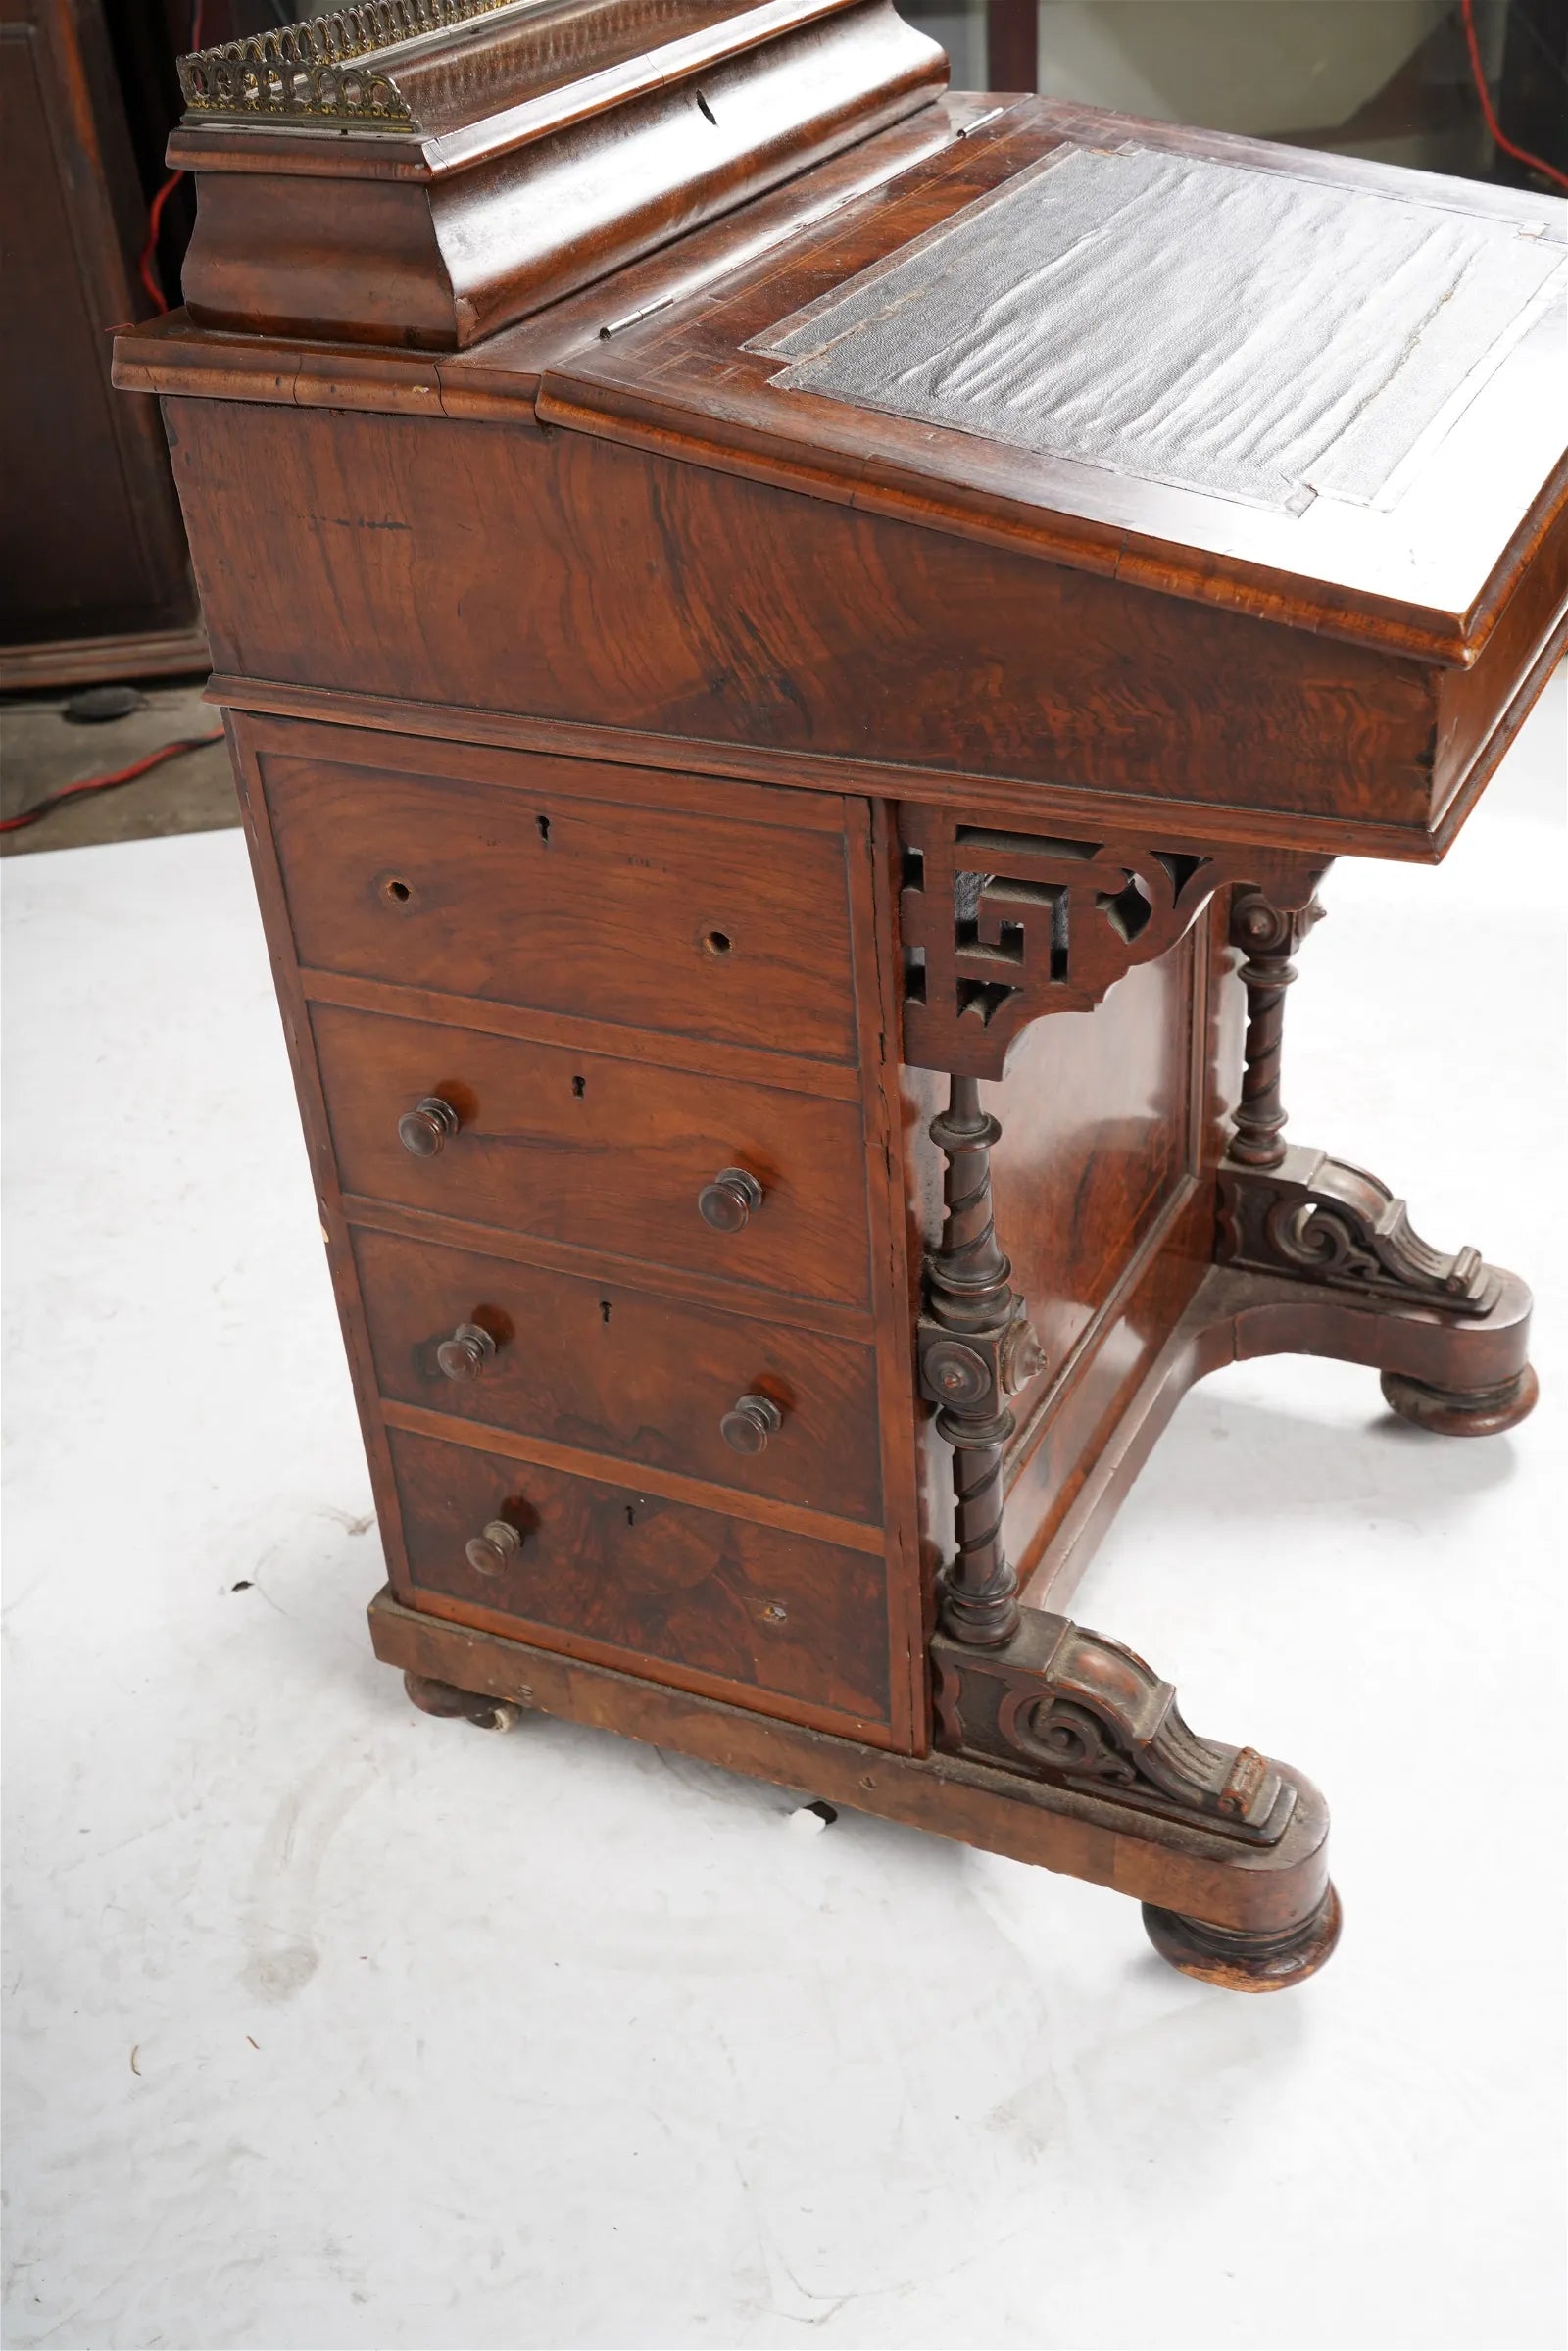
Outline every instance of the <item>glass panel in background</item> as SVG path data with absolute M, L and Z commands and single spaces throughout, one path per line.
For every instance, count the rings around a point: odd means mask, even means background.
M 1550 184 L 1497 146 L 1487 126 L 1466 37 L 1462 0 L 902 0 L 902 13 L 943 43 L 952 59 L 954 87 L 1028 89 L 1122 111 L 1443 172 L 1541 187 Z M 1492 105 L 1507 139 L 1568 172 L 1568 0 L 1470 0 L 1476 43 Z

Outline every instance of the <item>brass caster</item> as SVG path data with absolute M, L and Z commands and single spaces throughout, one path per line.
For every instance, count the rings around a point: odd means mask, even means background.
M 1338 1896 L 1331 1884 L 1316 1910 L 1305 1921 L 1271 1935 L 1225 1929 L 1145 1903 L 1141 1910 L 1146 1931 L 1159 1955 L 1180 1972 L 1222 1988 L 1249 1993 L 1266 1993 L 1288 1988 L 1315 1974 L 1327 1963 L 1339 1940 L 1343 1917 Z
M 1381 1380 L 1382 1392 L 1390 1407 L 1402 1418 L 1433 1433 L 1446 1436 L 1482 1437 L 1506 1431 L 1527 1417 L 1539 1397 L 1539 1383 L 1533 1367 L 1527 1365 L 1519 1374 L 1494 1388 L 1465 1391 L 1452 1391 L 1431 1386 L 1396 1373 L 1385 1372 Z
M 522 1710 L 512 1703 L 466 1691 L 446 1683 L 406 1671 L 403 1680 L 408 1696 L 416 1707 L 432 1716 L 466 1720 L 479 1728 L 495 1732 L 508 1732 L 515 1726 Z

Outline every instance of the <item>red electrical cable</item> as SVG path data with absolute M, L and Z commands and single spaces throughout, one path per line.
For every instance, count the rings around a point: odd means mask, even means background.
M 1483 66 L 1475 25 L 1473 0 L 1461 0 L 1461 11 L 1472 74 L 1487 128 L 1497 147 L 1567 191 L 1568 174 L 1510 140 L 1502 131 L 1494 108 Z
M 138 263 L 138 271 L 143 287 L 159 313 L 167 313 L 170 307 L 156 273 L 156 249 L 160 233 L 162 213 L 169 197 L 183 174 L 183 169 L 175 169 L 166 179 L 157 191 L 148 212 L 148 234 Z M 193 52 L 201 47 L 205 0 L 194 0 L 190 40 Z
M 175 757 L 223 741 L 220 729 L 208 735 L 170 743 L 123 769 L 113 774 L 91 778 L 66 787 L 14 816 L 0 821 L 0 833 L 11 833 L 29 826 L 74 798 L 114 788 L 131 782 L 154 767 Z

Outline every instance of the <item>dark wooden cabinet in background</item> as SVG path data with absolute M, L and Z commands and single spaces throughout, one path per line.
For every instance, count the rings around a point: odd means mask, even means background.
M 148 308 L 133 268 L 145 234 L 145 217 L 98 0 L 0 0 L 0 216 L 4 220 L 6 338 L 0 368 L 0 444 L 7 454 L 0 549 L 0 684 L 14 687 L 202 669 L 207 653 L 156 403 L 117 397 L 111 385 L 111 335 Z
M 208 619 L 388 1553 L 371 1635 L 422 1706 L 490 1723 L 560 1712 L 1115 1886 L 1142 1899 L 1156 1946 L 1190 1974 L 1258 1991 L 1312 1974 L 1338 1935 L 1322 1799 L 1296 1770 L 1188 1730 L 1168 1685 L 1131 1650 L 1061 1614 L 1101 1532 L 1186 1385 L 1235 1357 L 1299 1348 L 1370 1365 L 1394 1408 L 1438 1434 L 1490 1435 L 1531 1409 L 1527 1291 L 1475 1253 L 1429 1248 L 1380 1182 L 1288 1137 L 1280 1102 L 1282 1004 L 1335 856 L 1442 857 L 1558 654 L 1568 587 L 1560 306 L 1568 237 L 1561 206 L 1028 99 L 948 96 L 940 54 L 878 0 L 535 8 L 426 0 L 419 42 L 375 41 L 349 16 L 191 60 L 174 156 L 200 179 L 185 313 L 120 339 L 117 381 L 161 394 Z

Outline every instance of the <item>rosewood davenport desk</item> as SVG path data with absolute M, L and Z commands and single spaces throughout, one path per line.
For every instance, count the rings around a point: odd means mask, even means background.
M 161 396 L 218 672 L 390 1566 L 370 1631 L 421 1707 L 500 1727 L 524 1708 L 589 1722 L 1124 1890 L 1177 1968 L 1248 1991 L 1290 1984 L 1323 1964 L 1339 1932 L 1321 1796 L 1294 1768 L 1189 1729 L 1157 1670 L 1063 1612 L 1087 1557 L 1186 1385 L 1233 1358 L 1301 1349 L 1369 1366 L 1394 1409 L 1440 1436 L 1487 1436 L 1530 1411 L 1527 1290 L 1475 1252 L 1430 1247 L 1379 1180 L 1286 1136 L 1282 1005 L 1333 857 L 1441 858 L 1562 647 L 1568 565 L 1567 207 L 1547 200 L 1027 98 L 948 95 L 942 53 L 876 0 L 364 0 L 352 9 L 189 58 L 172 159 L 198 182 L 183 312 L 120 336 L 118 381 Z

